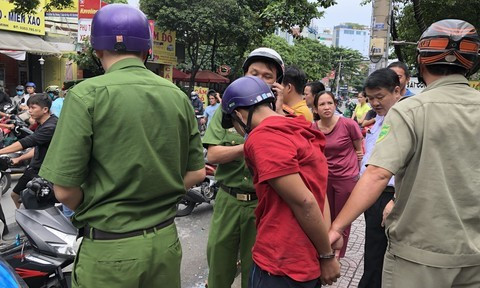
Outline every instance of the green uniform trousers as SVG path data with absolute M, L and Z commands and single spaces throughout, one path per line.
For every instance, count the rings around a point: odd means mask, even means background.
M 387 251 L 384 260 L 382 283 L 382 288 L 461 288 L 476 288 L 480 287 L 480 266 L 463 267 L 455 268 L 440 268 L 427 266 L 417 263 L 412 262 L 396 256 Z
M 242 288 L 247 288 L 249 276 L 253 262 L 252 257 L 251 250 L 255 241 L 256 233 L 254 209 L 257 207 L 257 200 L 245 202 L 238 200 L 221 189 L 220 189 L 215 201 L 214 210 L 209 233 L 207 248 L 207 257 L 209 268 L 208 284 L 209 288 L 226 288 L 231 287 L 235 277 L 237 269 L 237 260 L 240 256 L 241 264 Z
M 85 288 L 103 287 L 126 288 L 169 287 L 180 288 L 180 268 L 182 252 L 175 224 L 174 223 L 164 228 L 138 236 L 115 240 L 93 240 L 84 238 L 78 251 L 72 275 L 72 287 Z

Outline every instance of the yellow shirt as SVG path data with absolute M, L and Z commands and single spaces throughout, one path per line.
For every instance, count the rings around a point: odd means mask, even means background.
M 356 116 L 357 119 L 361 119 L 370 109 L 371 111 L 371 108 L 366 102 L 362 107 L 360 103 L 359 102 L 356 106 L 355 110 Z
M 291 107 L 294 111 L 294 114 L 298 116 L 301 115 L 303 115 L 307 121 L 312 122 L 313 122 L 313 115 L 311 111 L 306 104 L 306 102 L 307 101 L 303 100 L 301 101 L 300 101 L 293 106 Z

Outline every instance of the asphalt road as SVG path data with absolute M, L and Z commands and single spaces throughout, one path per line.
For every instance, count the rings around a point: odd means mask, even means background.
M 182 245 L 183 254 L 181 271 L 182 283 L 182 288 L 197 288 L 204 287 L 208 273 L 208 267 L 206 257 L 206 248 L 210 221 L 213 210 L 213 205 L 209 204 L 200 204 L 190 215 L 175 219 Z M 15 221 L 15 207 L 10 197 L 11 189 L 1 199 L 1 203 L 9 226 L 10 232 L 5 238 L 6 241 L 14 239 L 16 234 L 21 232 Z M 15 187 L 19 174 L 12 177 L 12 187 Z M 235 288 L 240 287 L 239 282 L 239 276 L 232 287 Z

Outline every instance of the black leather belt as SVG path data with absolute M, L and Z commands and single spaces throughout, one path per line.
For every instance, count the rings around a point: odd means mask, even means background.
M 153 227 L 122 233 L 115 233 L 103 231 L 89 226 L 88 224 L 84 227 L 79 229 L 79 236 L 83 236 L 85 238 L 95 240 L 115 240 L 132 237 L 139 236 L 148 233 L 154 232 L 155 230 L 159 230 L 166 227 L 170 225 L 174 222 L 174 218 L 171 218 Z
M 237 200 L 242 201 L 252 201 L 258 199 L 256 194 L 247 192 L 240 189 L 229 187 L 220 183 L 219 185 L 223 190 L 236 198 Z
M 395 188 L 391 186 L 387 186 L 384 190 L 383 192 L 391 193 L 395 193 Z

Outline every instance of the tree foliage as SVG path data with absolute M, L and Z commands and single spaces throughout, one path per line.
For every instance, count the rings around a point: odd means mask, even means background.
M 322 0 L 314 2 L 303 0 L 226 0 L 222 1 L 212 0 L 203 0 L 199 1 L 189 0 L 140 0 L 141 9 L 151 18 L 155 20 L 159 29 L 177 31 L 177 41 L 185 46 L 187 56 L 191 72 L 191 86 L 192 86 L 196 72 L 210 62 L 210 69 L 214 70 L 217 57 L 226 59 L 235 68 L 234 72 L 238 71 L 242 57 L 247 51 L 260 44 L 264 37 L 274 32 L 275 27 L 291 27 L 296 26 L 303 27 L 309 24 L 312 18 L 321 14 L 317 11 L 318 6 L 327 7 L 336 3 L 332 0 Z
M 94 51 L 90 43 L 90 41 L 88 38 L 82 43 L 83 47 L 81 51 L 75 54 L 71 54 L 69 55 L 69 59 L 74 61 L 79 67 L 80 69 L 84 70 L 88 70 L 94 75 L 99 75 L 103 73 L 103 71 L 93 60 L 96 56 L 94 55 Z
M 367 75 L 368 70 L 362 69 L 362 56 L 358 51 L 350 49 L 335 47 L 328 47 L 314 40 L 304 38 L 296 39 L 293 45 L 289 45 L 285 39 L 275 35 L 270 35 L 264 38 L 262 45 L 276 50 L 282 57 L 286 65 L 294 65 L 300 68 L 306 73 L 307 77 L 310 81 L 319 80 L 327 76 L 333 70 L 337 70 L 336 77 L 340 77 L 338 73 L 340 63 L 342 63 L 340 85 L 347 84 L 358 89 L 362 86 L 363 82 Z M 332 80 L 331 86 L 335 87 L 336 82 L 336 78 Z
M 37 9 L 40 4 L 40 0 L 10 0 L 15 6 L 15 12 L 23 14 L 28 14 Z M 44 7 L 46 11 L 48 11 L 54 8 L 59 9 L 67 8 L 73 5 L 73 0 L 51 0 L 47 1 Z M 109 4 L 116 3 L 122 3 L 127 4 L 129 0 L 101 0 Z

